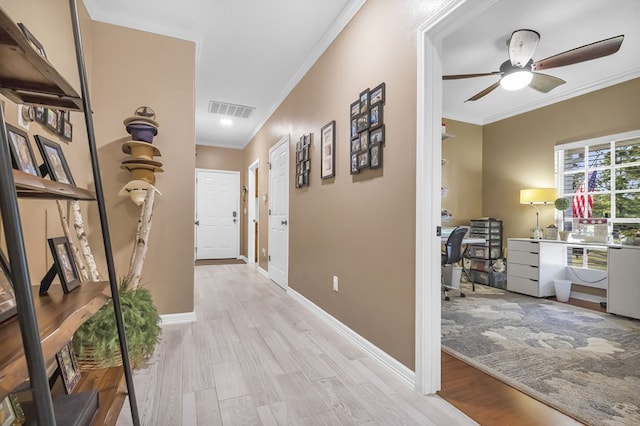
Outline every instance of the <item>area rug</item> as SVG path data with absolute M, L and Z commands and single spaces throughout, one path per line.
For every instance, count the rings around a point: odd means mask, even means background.
M 463 298 L 452 295 L 451 301 L 442 303 L 442 349 L 456 357 L 552 407 L 589 425 L 640 425 L 640 321 L 592 311 L 562 303 L 522 295 L 478 285 L 476 293 L 462 284 L 467 297 Z

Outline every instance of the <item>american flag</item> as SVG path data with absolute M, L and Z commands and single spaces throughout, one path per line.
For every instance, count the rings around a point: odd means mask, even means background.
M 588 218 L 592 216 L 593 198 L 591 192 L 594 192 L 597 171 L 592 171 L 588 176 L 588 188 L 585 188 L 585 180 L 582 181 L 577 190 L 572 202 L 573 210 L 573 217 L 578 218 Z

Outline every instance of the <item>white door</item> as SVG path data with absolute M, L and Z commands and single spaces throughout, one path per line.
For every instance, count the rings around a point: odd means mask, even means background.
M 269 252 L 268 273 L 271 280 L 286 290 L 288 286 L 288 261 L 289 197 L 289 137 L 287 136 L 270 149 L 269 154 L 269 236 L 268 244 Z
M 196 259 L 218 259 L 239 258 L 239 213 L 240 177 L 239 172 L 210 170 L 196 170 Z

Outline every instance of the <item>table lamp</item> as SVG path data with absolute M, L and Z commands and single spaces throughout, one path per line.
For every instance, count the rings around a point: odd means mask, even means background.
M 543 205 L 552 204 L 556 198 L 556 188 L 535 188 L 533 189 L 524 189 L 520 190 L 520 203 L 530 205 L 536 209 L 536 226 L 533 232 L 533 239 L 542 239 L 542 231 L 539 226 L 539 210 L 537 205 Z

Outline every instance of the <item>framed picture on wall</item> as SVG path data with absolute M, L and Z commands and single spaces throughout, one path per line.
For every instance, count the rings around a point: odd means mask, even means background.
M 358 154 L 356 153 L 352 153 L 351 155 L 350 168 L 350 174 L 355 174 L 359 173 L 358 160 Z
M 367 89 L 360 93 L 359 100 L 360 109 L 360 113 L 364 113 L 368 111 L 370 103 L 369 102 L 369 90 L 367 87 Z
M 326 179 L 335 176 L 335 119 L 321 128 L 321 179 Z
M 357 118 L 352 118 L 351 121 L 351 134 L 350 132 L 351 139 L 357 138 L 358 137 L 357 122 Z
M 385 99 L 385 84 L 384 82 L 372 89 L 370 93 L 370 104 L 371 106 L 375 105 L 379 103 L 384 105 Z
M 385 128 L 384 124 L 379 127 L 375 129 L 370 131 L 369 136 L 369 142 L 373 144 L 373 143 L 377 143 L 384 144 L 385 142 Z
M 59 115 L 57 110 L 50 108 L 46 108 L 46 126 L 51 130 L 57 133 L 58 132 L 59 122 Z
M 352 119 L 356 117 L 360 112 L 360 101 L 356 101 L 350 105 L 350 116 Z
M 374 106 L 372 106 L 369 113 L 370 117 L 370 128 L 373 129 L 378 127 L 382 124 L 383 120 L 383 108 L 381 103 L 379 103 Z
M 26 173 L 36 176 L 40 176 L 39 168 L 36 162 L 33 150 L 29 142 L 29 138 L 26 132 L 11 125 L 6 124 L 7 135 L 14 168 Z
M 367 150 L 358 154 L 358 168 L 361 169 L 369 167 L 369 151 Z
M 356 120 L 357 120 L 357 130 L 356 128 L 357 133 L 359 133 L 369 128 L 370 124 L 369 118 L 369 114 L 370 113 L 366 112 L 359 115 Z
M 51 179 L 51 180 L 76 186 L 66 160 L 63 153 L 61 146 L 57 143 L 39 135 L 35 136 L 36 143 L 43 158 L 45 166 Z
M 374 169 L 382 167 L 382 158 L 383 150 L 381 144 L 377 143 L 371 145 L 370 150 L 370 168 Z
M 351 153 L 356 153 L 360 151 L 360 139 L 359 137 L 357 138 L 352 140 L 351 143 Z
M 364 151 L 369 149 L 369 131 L 366 130 L 362 132 L 361 131 L 359 141 L 360 139 L 360 151 Z

